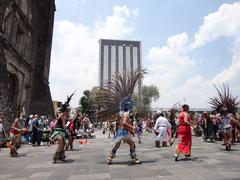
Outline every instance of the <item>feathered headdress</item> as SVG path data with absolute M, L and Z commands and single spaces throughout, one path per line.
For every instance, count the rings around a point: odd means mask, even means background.
M 238 106 L 240 102 L 239 103 L 237 95 L 236 97 L 231 94 L 229 90 L 229 86 L 225 84 L 224 84 L 218 88 L 213 84 L 215 88 L 217 91 L 217 96 L 215 97 L 210 97 L 210 101 L 209 103 L 213 109 L 219 113 L 227 112 L 229 113 L 236 112 L 237 110 L 237 106 Z
M 131 72 L 116 73 L 112 75 L 111 81 L 106 82 L 104 83 L 104 87 L 99 89 L 101 91 L 96 97 L 98 103 L 102 109 L 97 112 L 97 118 L 100 119 L 105 119 L 119 112 L 121 108 L 127 104 L 129 105 L 129 107 L 134 105 L 134 103 L 131 99 L 130 97 L 131 97 L 134 91 L 134 89 L 138 81 L 142 79 L 147 70 L 143 69 L 138 69 L 137 71 Z
M 69 104 L 71 100 L 71 99 L 75 92 L 74 92 L 69 96 L 67 96 L 67 100 L 58 111 L 60 112 L 64 112 L 69 110 Z
M 132 110 L 133 107 L 135 107 L 135 102 L 130 98 L 132 97 L 128 96 L 124 98 L 123 99 L 120 103 L 120 111 L 124 111 L 125 109 L 130 110 Z

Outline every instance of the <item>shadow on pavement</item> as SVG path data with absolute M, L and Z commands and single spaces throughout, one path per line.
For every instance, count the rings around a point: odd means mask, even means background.
M 201 160 L 197 157 L 192 157 L 194 158 L 182 158 L 177 161 L 203 161 Z
M 130 165 L 130 166 L 134 165 L 138 165 L 150 163 L 154 163 L 158 161 L 156 160 L 146 160 L 145 162 L 143 159 L 141 163 L 139 163 L 135 164 L 130 162 L 129 160 L 125 161 L 114 161 L 114 159 L 110 165 L 115 165 L 113 164 L 118 165 Z M 97 164 L 106 164 L 107 165 L 106 161 L 98 161 Z
M 58 161 L 53 164 L 69 164 L 74 162 L 76 160 L 71 159 L 67 159 L 63 161 Z
M 79 151 L 83 151 L 83 149 L 73 149 L 71 150 L 66 150 L 66 152 L 72 152 L 77 151 L 75 152 Z

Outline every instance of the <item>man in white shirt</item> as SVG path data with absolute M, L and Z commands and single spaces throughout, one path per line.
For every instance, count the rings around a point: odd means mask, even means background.
M 169 122 L 164 116 L 162 112 L 157 112 L 159 116 L 156 121 L 155 125 L 154 126 L 154 131 L 156 135 L 155 138 L 155 143 L 156 147 L 160 147 L 160 141 L 162 141 L 162 146 L 167 146 L 167 142 L 168 138 L 167 133 L 167 129 L 170 129 L 171 128 L 171 124 Z

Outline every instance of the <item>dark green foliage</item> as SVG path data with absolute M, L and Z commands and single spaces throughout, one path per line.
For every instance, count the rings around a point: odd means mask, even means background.
M 79 105 L 80 103 L 81 107 L 81 113 L 86 115 L 89 116 L 92 110 L 93 106 L 93 101 L 91 96 L 90 95 L 90 91 L 88 90 L 86 90 L 82 93 L 85 95 L 81 97 Z

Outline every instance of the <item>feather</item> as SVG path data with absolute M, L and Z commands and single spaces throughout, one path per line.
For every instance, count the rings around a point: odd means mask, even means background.
M 97 94 L 95 99 L 98 103 L 102 109 L 100 109 L 97 113 L 97 118 L 100 120 L 106 119 L 119 112 L 120 110 L 119 106 L 121 101 L 126 97 L 131 97 L 138 81 L 142 80 L 143 76 L 148 72 L 144 69 L 137 69 L 137 70 L 133 72 L 129 72 L 117 73 L 113 74 L 111 78 L 111 81 L 104 82 L 103 87 L 104 88 L 100 88 L 100 93 Z
M 59 110 L 59 112 L 63 112 L 68 110 L 69 104 L 71 100 L 72 97 L 76 91 L 75 91 L 69 96 L 67 96 L 67 100 L 62 106 Z
M 219 113 L 221 113 L 227 110 L 229 113 L 236 112 L 237 110 L 237 106 L 238 106 L 240 102 L 238 100 L 238 96 L 234 96 L 230 93 L 229 86 L 223 83 L 223 85 L 218 88 L 215 84 L 213 84 L 214 86 L 217 91 L 217 95 L 216 97 L 212 97 L 208 98 L 210 99 L 209 103 L 213 109 Z

